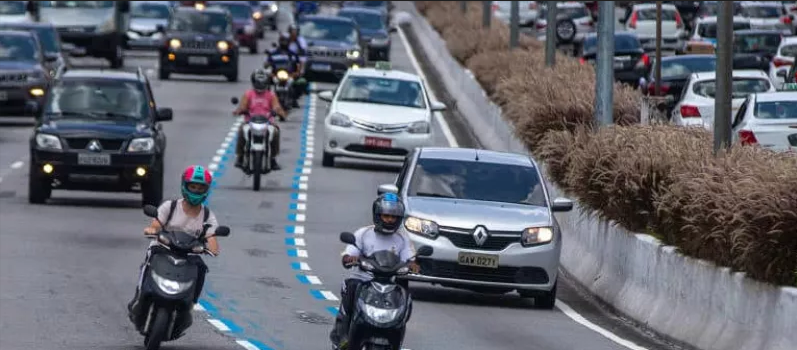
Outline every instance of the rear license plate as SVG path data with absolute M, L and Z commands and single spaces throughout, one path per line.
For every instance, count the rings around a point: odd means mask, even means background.
M 366 146 L 382 148 L 388 148 L 392 147 L 392 140 L 390 139 L 379 138 L 373 137 L 366 137 L 364 143 Z
M 0 101 L 7 101 L 8 99 L 8 95 L 6 91 L 0 91 Z
M 203 56 L 189 56 L 188 59 L 188 63 L 194 65 L 207 65 L 208 63 L 208 58 Z
M 109 154 L 98 154 L 82 153 L 78 153 L 78 164 L 80 165 L 103 166 L 107 166 L 111 165 L 111 158 Z
M 458 255 L 458 262 L 460 265 L 480 267 L 491 268 L 498 268 L 499 260 L 498 255 L 493 255 L 473 253 L 468 253 L 460 252 Z
M 312 67 L 313 70 L 320 71 L 331 71 L 331 65 L 327 64 L 313 64 Z

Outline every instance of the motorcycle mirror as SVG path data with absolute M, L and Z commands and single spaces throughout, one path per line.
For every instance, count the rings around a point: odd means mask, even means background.
M 225 237 L 229 236 L 230 232 L 230 228 L 226 226 L 219 226 L 215 229 L 215 233 L 214 236 Z
M 433 247 L 429 246 L 423 246 L 419 248 L 416 253 L 416 256 L 422 256 L 427 257 L 432 255 L 434 251 Z
M 236 97 L 232 97 L 231 100 L 230 100 L 233 105 L 237 105 L 239 102 L 238 98 Z
M 158 216 L 158 210 L 155 206 L 151 205 L 145 205 L 143 208 L 144 214 L 149 217 L 153 218 L 157 218 Z
M 354 235 L 350 232 L 341 232 L 340 237 L 340 241 L 347 244 L 354 245 L 356 246 L 356 239 Z

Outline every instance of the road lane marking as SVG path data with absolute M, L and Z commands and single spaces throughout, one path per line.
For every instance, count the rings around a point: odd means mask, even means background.
M 298 225 L 288 225 L 290 226 L 286 226 L 286 233 L 291 234 L 303 234 L 305 233 L 305 229 L 304 226 Z
M 319 290 L 311 289 L 310 292 L 311 295 L 318 300 L 320 300 L 339 301 L 338 297 L 333 293 L 329 291 L 323 290 Z
M 296 275 L 298 280 L 303 284 L 312 285 L 320 285 L 322 284 L 321 280 L 317 276 L 309 275 L 304 275 L 298 274 L 300 275 Z
M 24 164 L 24 162 L 22 161 L 17 161 L 12 164 L 11 165 L 11 169 L 17 169 L 21 168 Z
M 311 269 L 309 265 L 305 262 L 292 262 L 291 265 L 294 270 L 309 271 L 311 271 Z
M 207 319 L 208 322 L 212 325 L 219 330 L 223 332 L 228 332 L 231 330 L 227 325 L 220 321 L 216 319 Z

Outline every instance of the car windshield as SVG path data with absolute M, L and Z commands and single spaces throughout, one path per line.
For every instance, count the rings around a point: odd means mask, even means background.
M 422 88 L 418 82 L 403 80 L 386 78 L 368 77 L 360 77 L 357 76 L 348 78 L 342 86 L 338 101 L 343 102 L 357 102 L 409 107 L 425 109 L 426 105 Z
M 52 118 L 74 119 L 125 120 L 144 120 L 149 113 L 149 107 L 145 93 L 139 83 L 133 82 L 103 79 L 95 80 L 64 80 L 52 87 L 45 104 L 45 113 Z
M 705 23 L 701 23 L 699 26 L 698 35 L 704 38 L 710 38 L 715 39 L 717 36 L 717 23 L 713 22 L 709 22 Z M 733 27 L 734 31 L 747 30 L 751 29 L 751 25 L 747 22 L 734 22 Z
M 773 102 L 760 102 L 756 104 L 755 117 L 761 119 L 797 119 L 797 101 L 775 101 Z
M 311 20 L 300 23 L 300 31 L 307 41 L 316 40 L 340 41 L 355 45 L 358 41 L 358 38 L 356 29 L 352 23 L 335 20 Z
M 708 72 L 714 72 L 716 69 L 716 57 L 701 57 L 699 58 L 677 59 L 663 60 L 661 64 L 661 76 L 663 79 L 682 78 L 688 77 L 691 73 Z
M 349 18 L 356 22 L 361 28 L 371 30 L 380 30 L 384 28 L 384 21 L 382 16 L 367 13 L 343 11 L 338 13 L 338 16 L 342 17 Z
M 778 18 L 782 16 L 782 8 L 773 6 L 746 6 L 741 9 L 742 15 L 746 17 L 755 18 Z
M 421 158 L 415 167 L 408 191 L 408 196 L 427 197 L 435 197 L 507 203 L 532 205 L 543 207 L 547 206 L 542 183 L 535 168 L 528 166 L 492 163 L 480 161 L 469 161 L 438 159 L 425 159 Z
M 577 19 L 591 16 L 585 7 L 575 7 L 571 6 L 563 7 L 559 6 L 561 7 L 557 7 L 557 16 L 565 17 L 571 19 Z M 544 20 L 547 18 L 547 7 L 543 7 L 540 11 L 537 17 Z
M 4 35 L 0 37 L 0 61 L 38 61 L 40 56 L 37 47 L 37 42 L 28 36 L 16 35 Z
M 743 98 L 752 93 L 766 92 L 771 88 L 770 83 L 767 79 L 753 78 L 734 78 L 732 85 L 732 94 L 733 98 Z M 716 91 L 716 80 L 708 80 L 695 83 L 693 89 L 694 93 L 700 96 L 711 98 L 714 98 Z
M 253 12 L 251 7 L 247 5 L 229 4 L 220 3 L 218 4 L 214 4 L 214 7 L 220 7 L 228 10 L 231 14 L 233 18 L 238 19 L 248 19 L 252 18 Z
M 656 8 L 650 9 L 643 9 L 637 10 L 637 21 L 656 21 Z M 676 21 L 676 11 L 666 9 L 662 9 L 662 21 Z
M 163 19 L 168 19 L 170 15 L 169 7 L 164 5 L 148 3 L 135 3 L 131 11 L 131 17 L 136 18 Z
M 230 31 L 229 24 L 226 15 L 218 13 L 191 11 L 178 11 L 170 22 L 169 29 L 174 31 L 189 32 L 194 32 L 210 34 L 222 34 Z
M 630 35 L 615 35 L 615 51 L 630 51 L 637 50 L 641 49 L 641 44 L 637 37 Z M 595 53 L 597 49 L 597 42 L 598 44 L 597 36 L 591 36 L 584 40 L 583 47 L 584 54 Z
M 748 53 L 769 52 L 773 53 L 777 51 L 781 41 L 781 35 L 776 33 L 772 34 L 752 34 L 736 35 L 734 39 L 733 52 L 738 53 Z
M 26 7 L 25 2 L 21 1 L 4 1 L 0 3 L 0 15 L 24 15 L 26 12 Z
M 783 46 L 780 50 L 780 55 L 788 57 L 796 57 L 797 55 L 797 45 L 785 45 L 787 46 Z
M 102 8 L 113 8 L 115 1 L 38 1 L 39 6 L 49 8 Z

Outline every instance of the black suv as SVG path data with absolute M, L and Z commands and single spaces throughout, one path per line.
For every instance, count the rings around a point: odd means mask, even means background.
M 25 112 L 26 103 L 31 101 L 40 102 L 44 95 L 52 77 L 47 72 L 47 62 L 42 51 L 42 46 L 35 34 L 27 31 L 0 30 L 0 116 L 16 116 Z
M 166 30 L 164 44 L 160 50 L 160 59 L 159 78 L 163 80 L 168 79 L 171 73 L 204 75 L 224 75 L 230 83 L 238 80 L 239 58 L 239 46 L 234 37 L 232 17 L 227 10 L 218 8 L 201 9 L 186 7 L 177 7 Z
M 60 37 L 55 27 L 51 23 L 33 22 L 19 22 L 17 23 L 0 23 L 0 30 L 9 30 L 28 31 L 36 35 L 41 45 L 45 67 L 50 75 L 53 77 L 60 74 L 62 70 L 68 68 L 71 64 L 69 56 L 74 46 L 69 44 L 65 45 L 61 42 Z
M 158 205 L 162 202 L 164 161 L 166 138 L 158 123 L 172 119 L 172 110 L 168 108 L 157 108 L 149 81 L 140 68 L 136 73 L 116 71 L 88 70 L 71 70 L 58 77 L 48 93 L 42 107 L 33 102 L 28 105 L 28 110 L 38 116 L 30 144 L 29 203 L 43 203 L 50 197 L 53 189 L 117 192 L 141 192 L 144 204 Z

